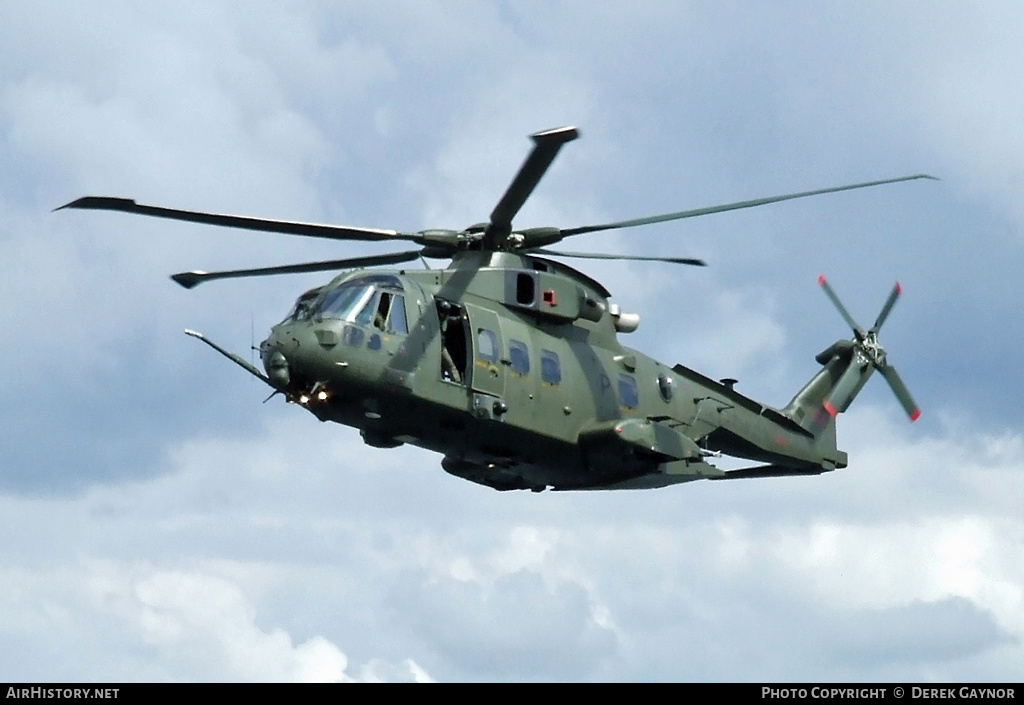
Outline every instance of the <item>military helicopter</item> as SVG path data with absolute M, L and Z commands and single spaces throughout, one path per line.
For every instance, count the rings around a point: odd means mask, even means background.
M 431 229 L 412 232 L 285 221 L 148 206 L 125 198 L 85 197 L 60 207 L 117 211 L 197 223 L 338 240 L 415 242 L 419 249 L 390 254 L 254 269 L 174 274 L 171 279 L 188 289 L 213 279 L 344 270 L 327 284 L 302 293 L 289 313 L 259 346 L 263 371 L 196 332 L 186 330 L 273 388 L 273 393 L 325 420 L 357 428 L 367 445 L 388 449 L 407 443 L 441 453 L 447 473 L 496 489 L 562 490 L 655 488 L 697 480 L 816 475 L 847 466 L 847 454 L 836 447 L 836 415 L 845 411 L 875 370 L 881 372 L 912 421 L 920 412 L 877 338 L 901 290 L 897 283 L 870 330 L 859 327 L 823 277 L 818 281 L 853 332 L 853 339 L 837 341 L 815 357 L 821 368 L 784 408 L 773 408 L 738 393 L 731 378 L 715 381 L 683 365 L 668 366 L 621 344 L 617 336 L 637 330 L 640 316 L 620 310 L 602 284 L 554 258 L 638 259 L 702 266 L 702 260 L 554 251 L 545 248 L 571 236 L 676 220 L 805 197 L 931 177 L 922 174 L 783 195 L 635 219 L 571 228 L 539 227 L 515 230 L 511 223 L 563 145 L 579 137 L 576 128 L 566 127 L 533 134 L 534 147 L 486 222 L 460 230 Z M 448 268 L 386 271 L 367 268 L 409 262 L 424 258 L 451 258 Z M 722 454 L 762 463 L 753 467 L 726 471 L 711 464 Z

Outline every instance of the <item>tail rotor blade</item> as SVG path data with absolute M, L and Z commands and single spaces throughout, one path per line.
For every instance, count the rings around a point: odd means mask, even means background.
M 862 340 L 865 336 L 864 332 L 852 317 L 841 302 L 827 281 L 824 275 L 820 275 L 818 279 L 819 284 L 847 323 L 857 336 L 858 340 Z
M 901 292 L 901 287 L 898 281 L 891 292 L 870 331 L 877 333 L 885 321 L 893 307 Z
M 891 365 L 886 365 L 878 368 L 881 373 L 886 380 L 902 406 L 909 417 L 911 421 L 916 421 L 920 415 L 920 410 L 896 371 Z

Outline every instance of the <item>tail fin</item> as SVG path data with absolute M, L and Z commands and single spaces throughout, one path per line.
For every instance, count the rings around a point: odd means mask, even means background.
M 872 328 L 865 332 L 853 319 L 822 275 L 818 280 L 827 295 L 853 330 L 855 339 L 838 341 L 815 357 L 823 367 L 797 394 L 781 412 L 817 437 L 828 427 L 836 415 L 845 411 L 876 369 L 883 375 L 912 421 L 919 417 L 920 411 L 894 368 L 888 364 L 885 351 L 878 340 L 877 334 L 901 292 L 901 286 L 897 283 L 887 299 Z
M 814 358 L 823 366 L 797 394 L 781 412 L 806 430 L 817 436 L 828 427 L 837 414 L 845 411 L 872 374 L 873 368 L 862 356 L 858 355 L 855 341 L 839 340 Z

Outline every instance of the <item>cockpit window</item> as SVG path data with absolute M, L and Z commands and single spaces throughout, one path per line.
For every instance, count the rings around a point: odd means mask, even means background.
M 320 303 L 317 309 L 317 314 L 322 318 L 330 318 L 344 320 L 350 320 L 354 312 L 358 311 L 366 306 L 374 291 L 373 286 L 365 283 L 356 283 L 348 285 L 344 285 L 329 292 Z
M 301 295 L 283 322 L 288 323 L 305 320 L 309 316 L 312 311 L 312 304 L 321 291 L 320 287 L 306 292 Z
M 355 318 L 355 322 L 364 325 L 369 325 L 374 314 L 374 311 L 377 307 L 377 303 L 373 295 L 372 287 L 366 297 L 360 298 L 359 303 L 359 311 Z
M 389 311 L 391 307 L 394 294 L 387 291 L 382 291 L 379 297 L 373 318 L 373 326 L 381 331 L 385 330 L 385 324 L 387 320 Z
M 395 294 L 391 310 L 390 317 L 388 318 L 387 329 L 388 332 L 400 334 L 404 335 L 408 333 L 408 325 L 405 305 L 404 296 Z
M 368 275 L 347 282 L 325 294 L 316 307 L 316 315 L 322 318 L 329 318 L 356 322 L 368 326 L 375 322 L 375 315 L 383 314 L 382 323 L 387 317 L 388 309 L 395 294 L 389 292 L 402 290 L 401 279 L 392 275 Z M 374 295 L 383 289 L 385 293 L 380 297 Z

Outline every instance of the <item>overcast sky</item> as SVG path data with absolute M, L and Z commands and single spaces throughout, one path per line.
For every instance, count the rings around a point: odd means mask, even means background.
M 1019 680 L 1024 659 L 1024 396 L 1021 379 L 1024 250 L 1023 9 L 1017 2 L 597 2 L 107 2 L 0 3 L 0 529 L 0 681 L 242 680 L 776 680 L 927 681 Z M 816 371 L 813 355 L 849 331 L 814 282 L 824 272 L 857 320 L 869 326 L 896 278 L 905 290 L 881 337 L 924 414 L 911 425 L 882 380 L 873 379 L 838 427 L 851 466 L 822 477 L 693 484 L 644 492 L 503 494 L 444 474 L 438 455 L 414 448 L 371 450 L 353 429 L 325 424 L 277 399 L 263 406 L 266 388 L 181 331 L 192 327 L 244 355 L 322 274 L 217 282 L 187 292 L 166 278 L 174 271 L 252 267 L 376 253 L 385 248 L 162 222 L 113 213 L 50 211 L 81 195 L 120 195 L 159 205 L 396 229 L 457 228 L 485 219 L 531 146 L 527 134 L 570 123 L 580 128 L 516 220 L 517 226 L 574 226 L 924 171 L 941 177 L 578 239 L 569 249 L 702 257 L 708 269 L 640 263 L 584 263 L 643 324 L 624 343 L 716 377 L 739 377 L 738 390 L 779 407 Z

